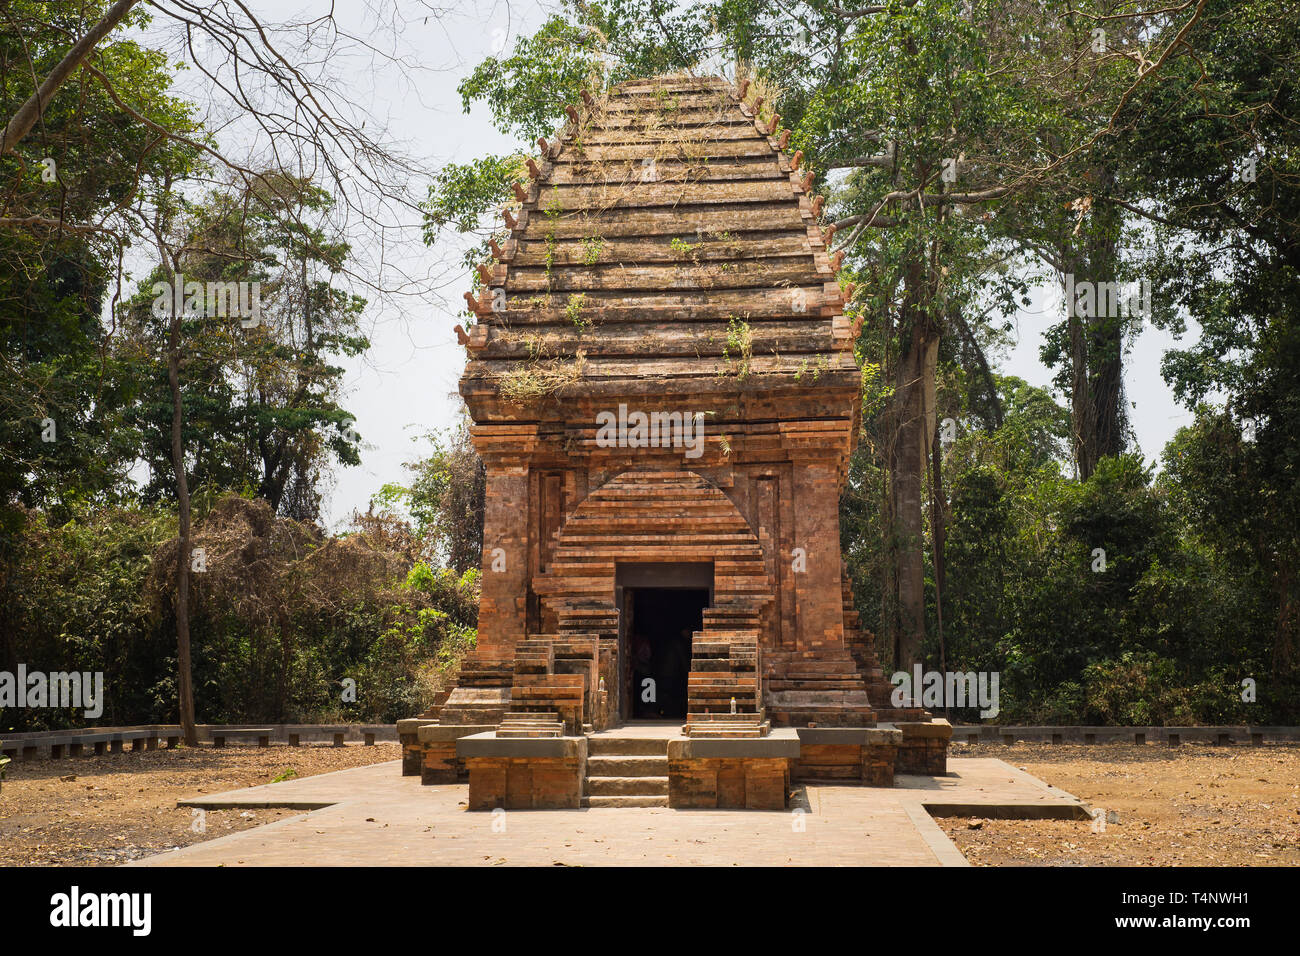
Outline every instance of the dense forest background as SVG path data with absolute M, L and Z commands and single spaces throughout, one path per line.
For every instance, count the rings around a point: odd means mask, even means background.
M 443 167 L 421 207 L 425 243 L 470 239 L 466 269 L 488 258 L 533 142 L 556 131 L 581 93 L 624 78 L 687 69 L 742 78 L 803 154 L 844 258 L 864 387 L 863 428 L 842 507 L 842 547 L 864 623 L 878 635 L 886 665 L 1001 672 L 1001 723 L 1292 724 L 1300 720 L 1300 86 L 1300 8 L 1294 0 L 1205 0 L 1145 5 L 1047 0 L 896 0 L 849 10 L 826 0 L 777 5 L 763 0 L 565 0 L 535 33 L 476 66 L 460 85 L 466 108 L 481 102 L 521 151 Z M 198 108 L 172 91 L 173 62 L 143 43 L 146 6 L 127 10 L 63 82 L 21 140 L 5 139 L 0 163 L 0 669 L 105 671 L 105 723 L 174 722 L 186 672 L 199 721 L 393 720 L 420 711 L 447 682 L 474 637 L 484 475 L 462 423 L 452 423 L 339 534 L 322 531 L 319 508 L 332 470 L 356 464 L 364 450 L 341 395 L 340 357 L 364 355 L 367 298 L 351 279 L 354 252 L 338 226 L 355 181 L 287 150 L 255 164 L 230 157 Z M 0 42 L 0 113 L 15 118 L 72 43 L 124 4 L 7 2 Z M 1148 283 L 1152 306 L 1145 314 L 1095 315 L 1063 308 L 1040 358 L 1057 376 L 1049 391 L 1000 372 L 998 359 L 1035 287 L 1065 289 L 1068 282 Z M 1196 417 L 1151 461 L 1135 450 L 1124 380 L 1129 347 L 1144 321 L 1187 336 L 1149 375 L 1161 374 Z M 259 326 L 154 306 L 153 284 L 177 277 L 260 282 L 264 310 Z M 366 183 L 382 193 L 400 164 L 358 127 L 318 118 L 263 129 L 267 140 L 374 161 Z M 280 65 L 248 21 L 200 22 L 251 64 L 310 104 L 311 81 Z M 0 728 L 74 725 L 80 712 L 27 711 L 0 714 Z M 140 280 L 122 282 L 124 247 L 156 263 Z

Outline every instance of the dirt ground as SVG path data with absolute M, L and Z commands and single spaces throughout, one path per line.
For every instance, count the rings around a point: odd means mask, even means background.
M 974 746 L 953 744 L 949 755 L 996 757 L 1082 799 L 1093 807 L 1118 812 L 1118 823 L 1108 822 L 1103 831 L 1088 821 L 1021 821 L 950 818 L 937 821 L 973 865 L 1144 866 L 1300 866 L 1300 745 L 1272 744 L 1256 747 L 1185 744 L 1180 747 L 1123 744 L 1067 745 L 981 743 Z
M 338 748 L 328 745 L 209 748 L 144 751 L 51 760 L 47 758 L 11 762 L 0 792 L 0 865 L 115 865 L 296 815 L 299 811 L 270 809 L 205 811 L 176 807 L 177 799 L 269 783 L 288 773 L 302 777 L 400 758 L 397 743 L 379 743 L 370 747 L 355 745 Z
M 1300 866 L 1300 746 L 1220 747 L 1187 743 L 1179 748 L 1125 745 L 953 744 L 951 755 L 997 757 L 1118 816 L 1099 833 L 1088 821 L 1021 821 L 951 818 L 936 821 L 974 865 Z M 207 810 L 205 817 L 175 805 L 180 798 L 268 783 L 290 771 L 301 777 L 399 758 L 399 748 L 393 743 L 373 746 L 238 747 L 145 751 L 57 760 L 14 761 L 0 792 L 0 865 L 114 865 L 296 815 L 290 810 Z

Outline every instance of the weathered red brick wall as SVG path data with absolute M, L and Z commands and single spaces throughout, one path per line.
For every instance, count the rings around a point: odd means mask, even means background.
M 423 751 L 421 770 L 422 784 L 451 784 L 466 779 L 466 772 L 463 761 L 456 756 L 456 740 L 425 742 L 422 746 Z
M 675 808 L 717 808 L 783 810 L 787 807 L 790 779 L 789 760 L 782 758 L 669 758 L 669 804 Z
M 577 758 L 553 758 L 469 757 L 465 762 L 468 768 L 469 784 L 468 810 L 514 809 L 554 809 L 577 808 L 581 807 L 583 762 Z

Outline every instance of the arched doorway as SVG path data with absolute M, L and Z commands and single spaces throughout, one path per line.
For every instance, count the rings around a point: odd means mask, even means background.
M 710 615 L 722 611 L 756 615 L 772 596 L 762 542 L 727 496 L 701 475 L 690 471 L 638 469 L 621 473 L 590 494 L 559 529 L 547 571 L 533 582 L 542 603 L 542 632 L 581 629 L 581 621 L 618 619 L 618 630 L 602 633 L 600 671 L 608 694 L 610 714 L 618 719 L 682 719 L 691 707 L 690 675 L 698 671 L 698 638 L 708 632 Z M 758 635 L 718 629 L 713 647 L 733 639 L 754 640 Z

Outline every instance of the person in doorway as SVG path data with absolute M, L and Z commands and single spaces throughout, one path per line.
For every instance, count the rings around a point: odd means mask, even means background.
M 645 678 L 651 677 L 653 650 L 652 643 L 644 633 L 635 632 L 631 639 L 632 651 L 633 701 L 632 712 L 634 717 L 642 717 L 654 711 L 655 703 L 645 701 Z

